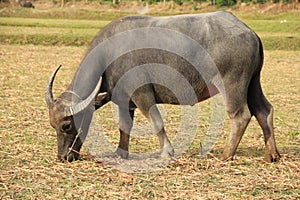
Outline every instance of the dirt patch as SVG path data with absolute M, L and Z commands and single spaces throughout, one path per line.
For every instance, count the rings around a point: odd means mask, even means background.
M 84 53 L 85 48 L 73 47 L 1 45 L 0 62 L 0 114 L 0 140 L 0 199 L 60 199 L 67 198 L 80 199 L 84 198 L 115 199 L 180 199 L 184 198 L 193 199 L 247 199 L 251 198 L 264 199 L 296 199 L 300 197 L 300 174 L 299 105 L 299 51 L 266 51 L 262 79 L 264 91 L 275 108 L 275 132 L 278 146 L 283 158 L 277 164 L 268 164 L 263 162 L 264 146 L 261 131 L 256 121 L 252 120 L 244 136 L 233 162 L 221 162 L 215 158 L 205 159 L 199 159 L 199 140 L 197 139 L 184 154 L 166 165 L 162 165 L 160 169 L 145 173 L 129 174 L 110 167 L 94 158 L 86 157 L 77 162 L 69 163 L 60 163 L 56 161 L 56 136 L 48 121 L 48 112 L 44 101 L 45 87 L 46 82 L 53 69 L 60 64 L 64 64 L 54 85 L 55 97 L 64 90 L 70 81 L 73 74 Z M 101 109 L 101 117 L 99 122 L 106 133 L 118 133 L 117 125 L 112 122 L 110 107 Z M 147 150 L 158 144 L 157 140 L 152 141 L 133 139 L 131 143 L 131 149 L 139 150 L 143 147 Z M 229 130 L 226 126 L 213 153 L 217 155 L 221 152 L 224 140 L 228 136 Z M 171 126 L 174 122 L 170 121 L 166 126 L 171 128 L 168 132 L 176 129 Z M 200 126 L 208 127 L 205 117 Z M 209 116 L 209 112 L 203 109 L 202 114 Z M 82 153 L 90 155 L 85 147 Z M 138 166 L 125 165 L 133 169 Z M 203 133 L 201 128 L 199 134 Z

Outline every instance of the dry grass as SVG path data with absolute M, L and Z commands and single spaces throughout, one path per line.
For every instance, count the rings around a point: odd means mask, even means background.
M 73 72 L 83 56 L 84 48 L 72 47 L 55 47 L 2 45 L 0 55 L 0 139 L 0 199 L 139 199 L 286 199 L 295 199 L 300 198 L 300 133 L 299 114 L 300 85 L 299 66 L 300 60 L 299 51 L 267 51 L 263 73 L 263 86 L 266 94 L 275 107 L 275 128 L 278 145 L 283 157 L 279 163 L 273 164 L 267 164 L 262 161 L 264 148 L 261 131 L 253 119 L 242 141 L 235 160 L 231 162 L 222 162 L 215 159 L 199 159 L 198 155 L 199 147 L 199 138 L 194 142 L 185 154 L 174 160 L 162 170 L 144 173 L 128 174 L 109 167 L 92 159 L 85 158 L 80 161 L 71 163 L 60 163 L 56 161 L 56 136 L 48 121 L 48 112 L 44 102 L 45 83 L 53 69 L 61 63 L 64 67 L 59 74 L 54 87 L 56 95 L 62 92 L 71 79 Z M 143 143 L 134 138 L 131 148 L 137 152 L 143 147 L 142 151 L 153 148 L 158 141 Z M 118 134 L 115 122 L 109 117 L 103 117 L 101 123 L 106 132 Z M 203 123 L 199 129 L 199 135 L 207 128 L 208 109 L 203 108 Z M 216 154 L 221 151 L 224 137 L 228 134 L 228 126 L 226 126 L 215 149 Z M 167 122 L 168 132 L 176 131 L 176 119 Z M 108 116 L 111 111 L 109 106 L 99 110 L 104 116 Z M 172 113 L 172 107 L 167 111 Z

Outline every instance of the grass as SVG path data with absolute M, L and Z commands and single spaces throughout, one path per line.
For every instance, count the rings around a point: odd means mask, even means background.
M 238 12 L 237 15 L 240 18 L 244 20 L 269 20 L 278 21 L 282 20 L 295 21 L 299 20 L 300 16 L 299 15 L 299 11 L 295 10 L 295 11 L 282 12 L 268 13 L 260 12 L 257 10 L 255 10 L 259 12 Z
M 86 5 L 77 4 L 75 8 L 66 7 L 62 9 L 54 7 L 51 9 L 46 9 L 44 4 L 40 5 L 37 9 L 24 9 L 12 7 L 1 10 L 0 15 L 0 40 L 2 44 L 36 44 L 40 42 L 44 45 L 71 45 L 76 46 L 81 45 L 86 46 L 96 33 L 112 20 L 129 15 L 138 15 L 137 9 L 141 9 L 142 5 L 128 5 L 135 7 L 131 9 L 125 7 L 126 11 L 119 10 L 111 7 L 107 4 L 99 6 L 95 3 L 91 7 L 94 9 L 85 9 Z M 300 14 L 296 11 L 292 11 L 281 13 L 270 13 L 266 14 L 259 12 L 241 12 L 233 10 L 233 12 L 254 30 L 260 34 L 267 50 L 299 50 L 300 46 L 299 29 L 300 31 Z M 173 10 L 169 10 L 169 12 L 159 11 L 159 5 L 154 5 L 155 9 L 149 11 L 148 15 L 166 15 L 192 12 L 191 10 L 187 11 L 187 6 L 183 11 L 180 7 Z M 6 30 L 11 28 L 16 30 L 13 34 Z M 287 20 L 287 23 L 279 23 L 283 20 Z M 23 34 L 26 29 L 27 34 Z M 32 30 L 28 30 L 31 26 Z M 68 36 L 60 36 L 62 35 L 70 35 Z M 200 11 L 205 12 L 205 9 Z M 113 12 L 106 12 L 110 10 Z
M 93 10 L 66 8 L 62 9 L 58 8 L 52 8 L 49 13 L 49 9 L 42 8 L 33 10 L 31 9 L 27 9 L 12 7 L 13 8 L 8 8 L 3 10 L 0 14 L 0 16 L 5 17 L 31 18 L 44 19 L 71 19 L 69 20 L 76 19 L 97 20 L 111 21 L 111 20 L 126 16 L 134 13 L 135 12 L 131 12 L 117 11 L 109 12 L 101 10 L 99 11 L 95 9 Z
M 241 142 L 234 162 L 222 162 L 214 158 L 200 159 L 198 155 L 201 139 L 208 128 L 210 116 L 210 100 L 200 104 L 200 122 L 195 140 L 184 154 L 159 170 L 150 172 L 130 174 L 118 170 L 89 157 L 84 157 L 81 161 L 70 163 L 60 163 L 56 161 L 56 136 L 48 121 L 48 111 L 45 105 L 44 98 L 46 81 L 56 66 L 63 64 L 54 85 L 54 96 L 56 97 L 66 88 L 83 56 L 86 48 L 86 43 L 96 30 L 106 23 L 90 20 L 85 21 L 77 20 L 24 19 L 11 17 L 0 19 L 1 50 L 0 55 L 0 171 L 0 199 L 167 199 L 300 199 L 300 137 L 299 105 L 300 93 L 299 65 L 300 59 L 298 47 L 292 47 L 290 52 L 285 46 L 280 50 L 266 50 L 264 67 L 262 73 L 262 83 L 265 94 L 274 106 L 275 112 L 275 134 L 280 152 L 283 156 L 279 163 L 271 164 L 263 162 L 264 146 L 261 130 L 253 118 Z M 261 28 L 259 34 L 269 39 L 263 41 L 265 46 L 270 39 L 270 49 L 278 49 L 276 42 L 291 35 L 296 38 L 289 45 L 297 44 L 298 31 L 275 28 L 281 26 L 276 15 L 252 16 L 256 18 L 247 17 L 251 27 Z M 99 124 L 111 142 L 116 144 L 118 140 L 118 128 L 112 112 L 111 103 L 97 112 Z M 174 106 L 164 106 L 166 114 L 165 121 L 168 134 L 173 139 L 178 130 L 180 107 Z M 132 138 L 130 150 L 137 153 L 153 151 L 157 149 L 159 143 L 155 137 L 148 138 Z M 224 142 L 229 133 L 229 122 L 226 118 L 226 124 L 214 149 L 214 155 L 221 153 Z M 138 112 L 136 123 L 144 126 L 145 120 Z M 292 21 L 293 14 L 282 14 L 288 21 Z M 266 21 L 260 22 L 261 17 L 269 18 L 271 26 Z M 29 42 L 14 42 L 27 37 Z M 90 155 L 85 146 L 82 153 Z M 91 24 L 90 28 L 84 24 Z M 6 41 L 11 38 L 12 42 Z M 18 31 L 9 30 L 13 28 Z
M 24 27 L 33 27 L 37 28 L 43 27 L 50 28 L 54 28 L 75 29 L 101 29 L 111 21 L 112 20 L 87 20 L 79 19 L 81 20 L 67 19 L 46 19 L 26 18 L 17 18 L 13 17 L 5 18 L 7 17 L 2 17 L 0 23 L 1 26 L 5 26 Z
M 48 46 L 55 45 L 80 46 L 87 46 L 96 34 L 101 29 L 111 21 L 109 20 L 65 19 L 48 19 L 50 18 L 42 19 L 33 18 L 7 17 L 0 17 L 0 44 L 23 44 L 21 45 L 32 44 L 36 45 L 40 44 Z M 249 26 L 261 36 L 265 50 L 300 50 L 300 20 L 299 16 L 291 18 L 296 15 L 292 12 L 276 18 L 274 17 L 257 20 L 257 16 L 253 14 L 252 18 L 247 15 L 238 14 Z M 284 23 L 280 23 L 280 19 L 288 19 L 288 21 Z M 114 17 L 109 18 L 113 19 Z
M 300 34 L 300 25 L 299 21 L 294 20 L 290 20 L 284 23 L 280 23 L 280 20 L 245 20 L 245 23 L 252 28 L 257 32 L 279 33 L 292 33 L 299 36 Z
M 278 36 L 262 36 L 261 38 L 263 43 L 264 49 L 267 50 L 290 50 L 299 51 L 300 49 L 300 45 L 299 40 L 300 42 L 300 37 L 286 36 L 276 37 Z
M 48 121 L 47 109 L 44 102 L 44 89 L 48 76 L 57 65 L 61 63 L 65 66 L 59 74 L 54 87 L 56 97 L 61 92 L 69 82 L 76 67 L 84 53 L 85 49 L 80 47 L 74 47 L 1 45 L 0 66 L 1 78 L 0 103 L 1 139 L 0 150 L 1 154 L 0 173 L 0 195 L 2 199 L 67 199 L 71 198 L 78 199 L 101 198 L 127 199 L 144 198 L 155 199 L 168 198 L 177 199 L 184 198 L 195 199 L 199 198 L 262 199 L 294 199 L 299 198 L 300 173 L 299 165 L 300 161 L 299 148 L 299 111 L 299 77 L 297 73 L 300 54 L 296 51 L 266 51 L 266 59 L 263 71 L 263 86 L 267 96 L 275 108 L 275 129 L 278 145 L 283 157 L 278 164 L 267 164 L 262 161 L 264 147 L 261 132 L 255 120 L 251 122 L 238 150 L 236 159 L 232 162 L 221 162 L 215 159 L 199 159 L 198 155 L 200 138 L 208 126 L 209 112 L 206 107 L 210 102 L 201 103 L 201 127 L 194 142 L 185 154 L 175 160 L 161 171 L 136 174 L 127 174 L 88 158 L 70 164 L 58 163 L 56 159 L 56 136 Z M 112 119 L 111 109 L 109 105 L 100 110 L 101 121 L 99 122 L 112 141 L 117 141 L 117 125 Z M 147 151 L 157 148 L 157 139 L 136 139 L 131 140 L 131 152 Z M 166 125 L 169 135 L 177 131 L 176 118 L 171 120 L 172 114 L 168 114 Z M 215 153 L 219 153 L 222 148 L 224 139 L 229 133 L 228 122 L 215 149 Z M 178 107 L 165 107 L 168 113 L 178 113 Z

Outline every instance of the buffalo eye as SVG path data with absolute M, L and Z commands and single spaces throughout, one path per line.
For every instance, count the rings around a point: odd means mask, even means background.
M 66 132 L 70 130 L 71 128 L 71 122 L 69 122 L 62 125 L 62 131 Z

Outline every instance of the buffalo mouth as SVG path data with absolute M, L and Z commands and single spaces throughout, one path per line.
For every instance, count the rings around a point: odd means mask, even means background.
M 63 155 L 58 155 L 58 160 L 62 162 L 70 162 L 78 160 L 80 156 L 79 153 L 73 152 L 68 152 L 67 154 Z

